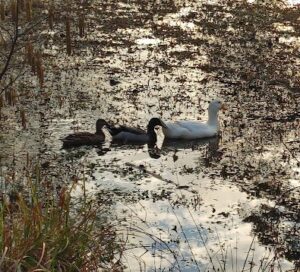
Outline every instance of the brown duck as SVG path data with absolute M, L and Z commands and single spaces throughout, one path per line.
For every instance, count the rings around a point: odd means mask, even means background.
M 105 135 L 102 130 L 103 126 L 108 126 L 108 123 L 103 119 L 98 119 L 96 123 L 96 131 L 95 133 L 85 132 L 80 132 L 68 135 L 63 140 L 62 138 L 63 144 L 63 148 L 73 147 L 77 146 L 86 145 L 98 145 L 103 143 L 105 139 Z

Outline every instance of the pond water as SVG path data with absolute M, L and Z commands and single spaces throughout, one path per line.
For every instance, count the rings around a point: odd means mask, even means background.
M 154 152 L 161 157 L 153 158 L 153 153 L 146 147 L 139 149 L 127 146 L 122 148 L 110 147 L 110 151 L 99 157 L 95 149 L 89 155 L 89 160 L 94 166 L 92 173 L 94 182 L 89 183 L 89 190 L 103 198 L 103 194 L 108 192 L 109 196 L 116 199 L 111 207 L 111 215 L 117 222 L 121 222 L 124 238 L 128 240 L 128 250 L 125 254 L 125 263 L 129 271 L 152 271 L 156 270 L 179 271 L 191 271 L 221 269 L 232 271 L 252 268 L 256 270 L 263 269 L 287 270 L 293 267 L 292 262 L 277 257 L 272 247 L 261 244 L 253 234 L 251 224 L 243 222 L 243 219 L 259 208 L 262 204 L 274 206 L 273 202 L 267 199 L 253 197 L 241 191 L 233 184 L 219 177 L 212 167 L 208 166 L 208 162 L 219 156 L 218 150 L 219 146 L 218 138 L 194 143 L 182 144 L 162 145 L 159 152 Z M 276 263 L 271 262 L 275 257 Z
M 28 126 L 24 131 L 12 107 L 2 110 L 7 119 L 1 121 L 5 132 L 11 134 L 9 138 L 1 137 L 1 167 L 3 175 L 9 175 L 12 167 L 21 169 L 27 157 L 38 160 L 47 176 L 54 181 L 67 182 L 71 176 L 78 176 L 80 181 L 84 180 L 89 194 L 108 206 L 108 215 L 118 227 L 121 236 L 127 241 L 123 260 L 128 271 L 286 271 L 299 268 L 300 244 L 299 237 L 300 119 L 299 32 L 295 26 L 300 11 L 292 9 L 266 9 L 256 4 L 249 6 L 243 2 L 219 1 L 209 4 L 198 1 L 161 1 L 159 5 L 143 4 L 138 1 L 123 2 L 109 1 L 94 5 L 88 30 L 84 41 L 76 37 L 73 56 L 69 57 L 53 48 L 61 29 L 55 29 L 44 45 L 49 69 L 46 74 L 44 90 L 35 88 L 21 95 L 21 99 L 32 101 L 28 109 Z M 165 120 L 206 120 L 208 102 L 216 97 L 222 99 L 229 109 L 220 115 L 221 137 L 189 142 L 165 142 L 161 129 L 157 130 L 158 138 L 157 147 L 112 145 L 107 131 L 107 141 L 100 147 L 83 147 L 66 150 L 61 149 L 61 138 L 74 131 L 94 131 L 97 118 L 103 118 L 111 123 L 145 127 L 150 117 L 157 116 Z M 36 84 L 33 77 L 27 77 L 29 86 Z M 295 32 L 288 28 L 277 28 L 282 25 L 294 27 Z M 259 20 L 268 16 L 268 21 Z

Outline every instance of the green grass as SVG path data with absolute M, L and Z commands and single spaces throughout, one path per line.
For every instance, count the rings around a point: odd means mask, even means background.
M 1 218 L 0 223 L 1 238 L 0 245 L 2 255 L 0 259 L 0 271 L 95 271 L 100 268 L 115 271 L 119 266 L 115 259 L 116 255 L 120 253 L 120 248 L 116 241 L 116 234 L 112 227 L 104 223 L 100 226 L 99 219 L 99 215 L 93 207 L 93 202 L 89 202 L 85 199 L 81 202 L 76 204 L 76 210 L 72 200 L 71 193 L 73 186 L 68 190 L 63 188 L 57 197 L 39 197 L 39 188 L 30 182 L 30 190 L 31 195 L 30 199 L 24 197 L 23 193 L 19 193 L 14 202 L 8 201 L 6 197 L 3 198 L 0 209 Z

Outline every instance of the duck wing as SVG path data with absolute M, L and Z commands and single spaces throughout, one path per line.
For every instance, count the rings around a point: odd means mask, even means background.
M 136 128 L 124 126 L 122 125 L 123 126 L 115 127 L 109 127 L 108 129 L 111 135 L 114 136 L 115 136 L 123 132 L 130 133 L 138 135 L 144 134 L 147 132 L 139 128 Z
M 63 141 L 67 140 L 82 139 L 87 139 L 94 135 L 96 135 L 88 132 L 76 132 L 78 133 L 71 134 L 67 136 L 63 139 L 61 140 Z
M 100 135 L 87 132 L 81 132 L 77 133 L 71 134 L 63 139 L 62 138 L 63 146 L 64 147 L 68 147 L 84 145 L 96 145 L 100 144 L 104 141 L 105 137 L 104 135 Z
M 216 136 L 218 131 L 218 127 L 216 126 L 209 125 L 209 124 L 198 121 L 179 121 L 180 126 L 186 128 L 189 132 L 189 137 L 190 139 L 203 138 Z
M 217 129 L 204 123 L 196 121 L 176 121 L 178 122 L 171 123 L 167 123 L 167 129 L 163 129 L 164 134 L 166 138 L 181 139 L 186 139 L 190 140 L 195 139 L 209 137 L 215 136 L 217 133 Z
M 186 121 L 182 120 L 184 121 L 176 121 L 175 123 L 179 126 L 183 128 L 185 128 L 189 130 L 189 131 L 202 130 L 206 130 L 208 127 L 209 126 L 205 123 L 198 121 Z
M 182 126 L 181 126 L 176 122 L 172 123 L 168 122 L 169 123 L 166 123 L 167 128 L 164 128 L 163 126 L 163 132 L 166 138 L 173 138 L 177 139 L 180 138 L 185 138 L 185 135 L 189 134 L 189 130 L 186 128 Z
M 123 131 L 113 137 L 113 141 L 117 143 L 128 144 L 144 144 L 148 142 L 149 142 L 149 135 L 147 134 L 137 134 L 129 132 Z

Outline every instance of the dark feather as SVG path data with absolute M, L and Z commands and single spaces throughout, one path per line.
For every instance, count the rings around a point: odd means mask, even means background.
M 102 130 L 103 126 L 108 126 L 107 122 L 103 119 L 98 119 L 96 123 L 96 133 L 84 132 L 79 132 L 66 136 L 63 140 L 62 138 L 63 144 L 63 148 L 85 145 L 98 145 L 102 143 L 105 139 L 105 136 Z
M 87 132 L 76 132 L 78 133 L 71 134 L 67 136 L 63 139 L 63 141 L 66 140 L 71 140 L 80 139 L 78 138 L 82 139 L 86 139 L 84 138 L 88 139 L 89 137 L 93 137 L 95 134 Z
M 122 125 L 118 127 L 114 127 L 108 126 L 108 129 L 113 138 L 113 141 L 116 142 L 126 144 L 132 143 L 133 144 L 138 144 L 153 143 L 157 141 L 157 137 L 154 129 L 156 125 L 164 126 L 164 123 L 158 118 L 151 118 L 147 126 L 147 131 L 143 130 L 139 128 L 124 126 Z
M 109 127 L 108 129 L 111 135 L 114 136 L 115 136 L 122 132 L 126 132 L 138 135 L 144 134 L 147 132 L 139 128 L 134 128 L 121 125 L 122 126 L 116 127 Z
M 80 133 L 72 134 L 67 136 L 67 137 L 62 140 L 63 142 L 63 147 L 68 147 L 86 145 L 98 145 L 103 143 L 105 137 L 102 135 L 94 134 L 86 132 L 82 132 Z

